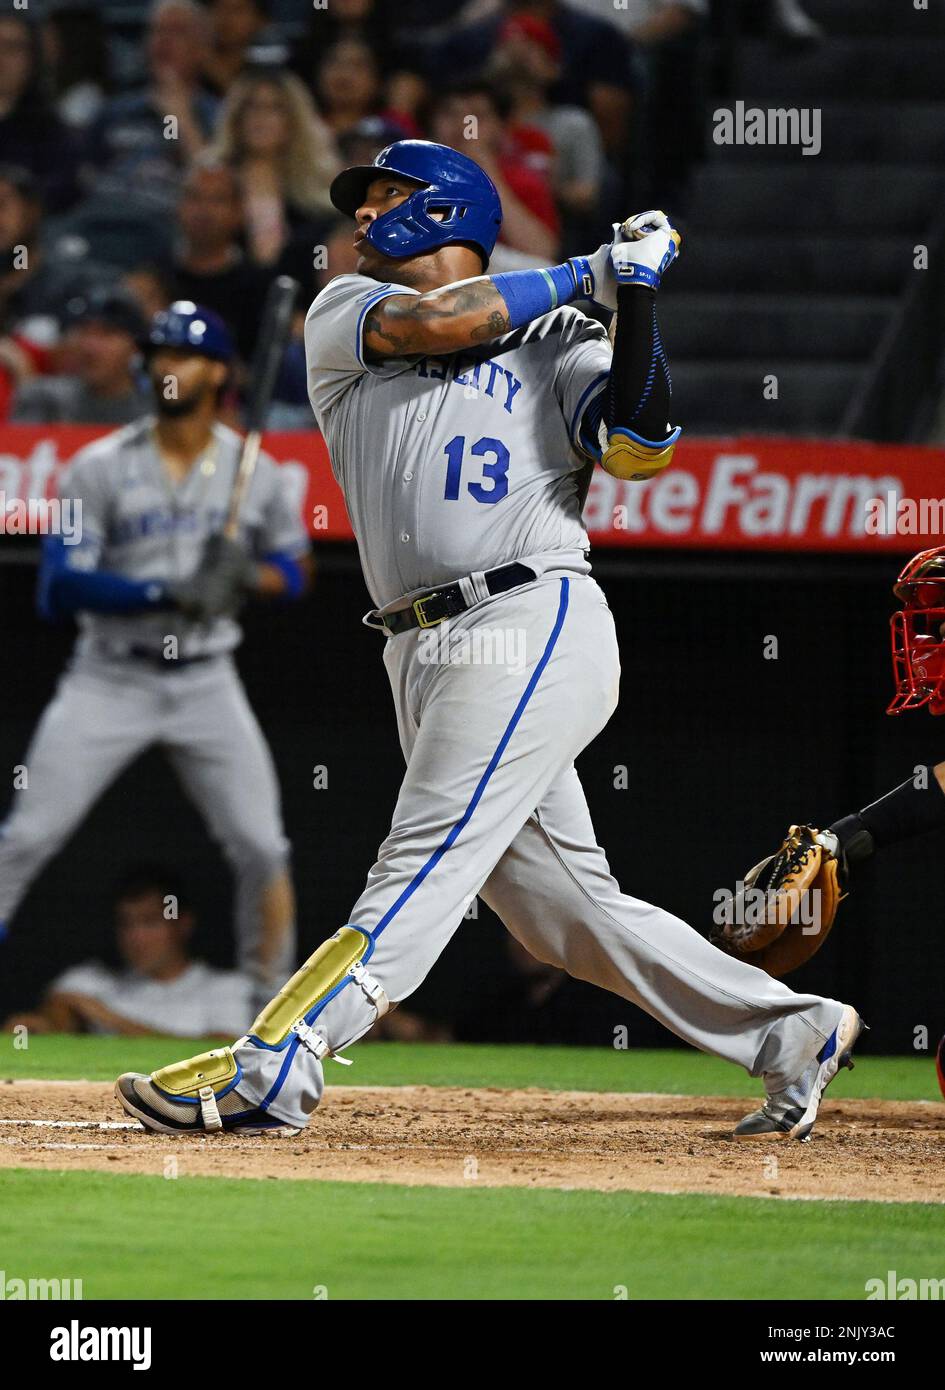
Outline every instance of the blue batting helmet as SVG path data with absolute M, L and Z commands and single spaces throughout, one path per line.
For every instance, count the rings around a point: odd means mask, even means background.
M 229 363 L 235 354 L 235 347 L 228 328 L 222 318 L 213 311 L 188 300 L 178 300 L 154 316 L 147 335 L 146 344 L 148 348 L 165 347 L 189 349 L 214 360 Z
M 422 185 L 402 203 L 378 217 L 366 231 L 367 240 L 381 253 L 392 258 L 406 258 L 454 243 L 469 243 L 479 251 L 487 265 L 501 227 L 502 213 L 498 192 L 488 175 L 471 159 L 449 147 L 426 141 L 409 139 L 397 141 L 382 150 L 371 165 L 353 166 L 336 175 L 329 192 L 335 207 L 352 217 L 362 204 L 369 184 L 386 172 L 402 176 Z

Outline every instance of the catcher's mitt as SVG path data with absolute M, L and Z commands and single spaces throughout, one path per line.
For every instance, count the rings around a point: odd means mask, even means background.
M 739 892 L 725 904 L 724 922 L 714 928 L 709 939 L 721 949 L 779 978 L 800 966 L 820 949 L 832 928 L 842 896 L 846 874 L 837 836 L 828 831 L 821 832 L 810 826 L 791 826 L 780 848 L 749 871 Z

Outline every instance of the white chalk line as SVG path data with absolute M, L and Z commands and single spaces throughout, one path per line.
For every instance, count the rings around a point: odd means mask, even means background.
M 48 1142 L 42 1142 L 35 1146 L 38 1150 L 74 1151 L 127 1152 L 122 1146 L 104 1144 L 69 1142 Z
M 0 1120 L 0 1125 L 9 1126 L 26 1126 L 77 1129 L 118 1130 L 134 1130 L 142 1128 L 135 1122 L 131 1122 L 48 1119 L 4 1118 Z

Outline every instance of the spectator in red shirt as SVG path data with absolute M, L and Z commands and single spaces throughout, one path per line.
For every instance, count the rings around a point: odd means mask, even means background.
M 504 104 L 490 85 L 483 83 L 463 86 L 441 94 L 435 99 L 431 121 L 431 139 L 459 150 L 473 158 L 495 183 L 502 202 L 503 222 L 500 240 L 513 249 L 530 254 L 546 264 L 558 255 L 559 218 L 548 179 L 528 166 L 516 151 L 506 129 Z
M 0 164 L 0 420 L 6 418 L 15 388 L 36 374 L 52 371 L 59 330 L 59 319 L 64 305 L 73 297 L 113 276 L 116 272 L 88 257 L 78 261 L 48 250 L 43 238 L 43 204 L 38 180 L 25 168 Z
M 638 81 L 634 67 L 632 47 L 611 21 L 577 11 L 559 0 L 504 0 L 483 18 L 453 28 L 428 59 L 430 70 L 440 81 L 458 73 L 482 73 L 487 67 L 503 25 L 509 17 L 534 16 L 550 25 L 560 44 L 561 70 L 551 95 L 555 102 L 588 107 L 598 124 L 608 153 L 615 159 L 626 153 L 633 108 L 633 93 Z
M 591 114 L 583 107 L 551 103 L 550 93 L 561 75 L 561 43 L 553 27 L 545 18 L 524 14 L 509 17 L 500 30 L 489 71 L 511 104 L 507 130 L 523 161 L 550 181 L 566 226 L 566 247 L 583 245 L 593 233 L 591 222 L 600 222 L 601 193 L 606 168 L 601 134 Z
M 10 417 L 15 422 L 41 424 L 68 423 L 122 425 L 132 422 L 150 409 L 150 391 L 137 372 L 141 342 L 148 326 L 133 296 L 125 289 L 110 285 L 71 300 L 64 308 L 64 331 L 55 374 L 34 377 L 19 384 Z

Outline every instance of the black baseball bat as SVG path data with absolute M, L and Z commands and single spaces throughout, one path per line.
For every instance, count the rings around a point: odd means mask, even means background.
M 244 442 L 230 500 L 224 534 L 231 539 L 237 538 L 240 510 L 257 463 L 263 433 L 277 376 L 288 339 L 292 317 L 299 290 L 298 282 L 287 276 L 279 276 L 272 283 L 267 294 L 255 350 L 250 370 L 251 378 L 246 414 L 247 433 Z

